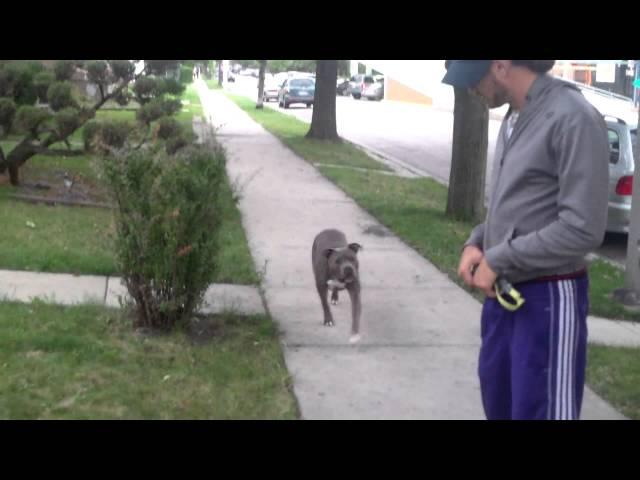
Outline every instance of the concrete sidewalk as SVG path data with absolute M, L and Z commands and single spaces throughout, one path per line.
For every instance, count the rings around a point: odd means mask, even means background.
M 294 154 L 218 91 L 211 91 L 200 81 L 198 86 L 206 116 L 218 127 L 217 138 L 227 150 L 229 177 L 244 187 L 240 203 L 244 226 L 255 264 L 266 269 L 263 286 L 270 313 L 281 329 L 285 360 L 294 380 L 294 388 L 304 419 L 483 419 L 477 371 L 480 304 L 427 261 L 386 229 L 310 165 Z M 343 230 L 349 240 L 361 243 L 365 250 L 360 254 L 363 297 L 363 340 L 357 345 L 349 345 L 350 305 L 344 297 L 334 311 L 336 328 L 323 328 L 321 310 L 314 284 L 310 258 L 311 245 L 316 234 L 328 226 Z M 617 419 L 624 418 L 587 388 L 583 410 L 584 419 Z
M 122 285 L 120 277 L 111 277 L 101 276 L 0 270 L 0 300 L 27 302 L 37 298 L 57 304 L 70 305 L 85 303 L 93 303 L 110 307 L 120 307 L 119 298 L 126 296 L 126 288 Z M 218 313 L 230 311 L 248 315 L 266 313 L 257 287 L 239 285 L 223 284 L 213 284 L 207 289 L 201 313 Z
M 119 307 L 119 296 L 126 296 L 126 290 L 119 277 L 110 277 L 104 276 L 0 270 L 0 299 L 24 302 L 37 298 L 59 304 L 70 305 L 85 303 L 94 303 L 112 307 Z M 251 286 L 228 284 L 212 284 L 207 291 L 202 313 L 217 313 L 231 310 L 243 314 L 261 314 L 265 312 L 258 288 Z M 589 343 L 640 348 L 640 324 L 623 321 L 618 321 L 593 317 L 589 317 Z

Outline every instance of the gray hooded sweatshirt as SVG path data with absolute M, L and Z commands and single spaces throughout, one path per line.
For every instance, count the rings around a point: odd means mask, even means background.
M 583 96 L 577 87 L 548 75 L 540 75 L 533 84 L 510 137 L 506 137 L 508 114 L 501 127 L 496 147 L 489 205 L 485 222 L 475 228 L 466 244 L 476 245 L 483 251 L 487 262 L 494 272 L 514 283 L 546 276 L 573 273 L 586 267 L 585 255 L 600 245 L 605 233 L 608 203 L 609 161 L 609 148 L 606 125 L 602 116 Z

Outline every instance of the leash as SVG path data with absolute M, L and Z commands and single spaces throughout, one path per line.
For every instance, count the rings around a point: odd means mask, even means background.
M 506 310 L 513 312 L 519 309 L 523 305 L 525 301 L 520 292 L 509 282 L 505 279 L 500 277 L 497 280 L 494 287 L 498 301 Z
M 520 292 L 507 280 L 499 276 L 494 285 L 494 288 L 498 302 L 507 310 L 513 312 L 519 309 L 523 305 L 525 301 Z M 471 271 L 472 275 L 473 275 L 477 269 L 477 264 Z

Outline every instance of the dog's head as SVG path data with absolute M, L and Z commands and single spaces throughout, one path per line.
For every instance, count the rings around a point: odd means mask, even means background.
M 329 273 L 329 277 L 344 283 L 351 283 L 359 278 L 359 274 L 358 270 L 359 266 L 357 255 L 362 246 L 357 243 L 352 243 L 345 247 L 328 249 L 324 252 L 328 261 Z

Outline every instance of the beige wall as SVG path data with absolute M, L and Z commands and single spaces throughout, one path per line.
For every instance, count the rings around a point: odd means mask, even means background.
M 432 98 L 396 81 L 392 78 L 386 76 L 386 81 L 385 100 L 391 100 L 409 102 L 428 105 L 431 106 L 433 103 Z

